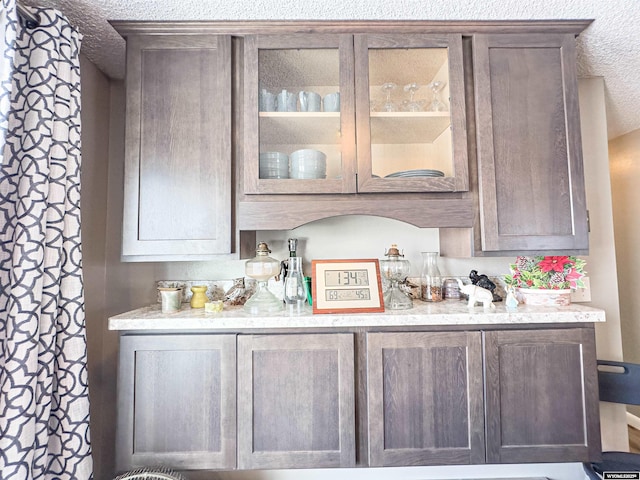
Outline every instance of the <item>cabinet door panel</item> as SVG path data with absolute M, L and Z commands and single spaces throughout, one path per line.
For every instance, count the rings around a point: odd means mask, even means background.
M 127 113 L 123 255 L 198 255 L 231 253 L 231 179 L 230 130 L 231 108 L 230 38 L 222 36 L 205 36 L 178 37 L 132 37 L 128 41 L 127 88 Z
M 373 333 L 367 335 L 367 353 L 369 409 L 370 462 L 371 466 L 386 466 L 483 463 L 484 453 L 481 350 L 479 333 Z
M 238 456 L 240 468 L 298 468 L 351 466 L 355 465 L 354 380 L 354 357 L 353 336 L 349 334 L 329 334 L 325 335 L 295 335 L 239 336 L 238 341 L 238 386 L 239 390 L 238 431 Z
M 597 383 L 593 329 L 572 329 L 559 331 L 537 331 L 485 332 L 486 377 L 487 461 L 493 463 L 588 461 L 598 454 L 600 450 Z
M 477 138 L 482 230 L 482 249 L 486 251 L 516 250 L 579 250 L 588 248 L 588 239 L 575 61 L 575 38 L 571 35 L 502 35 L 478 35 L 474 37 L 474 72 L 476 91 Z
M 469 186 L 462 44 L 462 36 L 453 34 L 404 35 L 396 34 L 361 34 L 354 37 L 356 63 L 355 67 L 358 174 L 358 192 L 438 192 L 467 191 Z M 437 93 L 430 91 L 435 81 L 441 86 Z M 430 104 L 440 97 L 439 108 Z M 406 176 L 407 171 L 423 175 Z M 410 86 L 417 89 L 410 95 Z M 437 172 L 443 176 L 429 176 Z
M 356 193 L 353 57 L 353 37 L 347 34 L 282 34 L 278 35 L 251 35 L 244 38 L 244 140 L 243 185 L 245 194 L 299 194 Z M 276 111 L 259 111 L 260 95 L 280 95 L 284 92 L 294 95 L 293 102 L 284 112 L 279 104 Z M 299 99 L 300 92 L 311 92 L 323 98 L 317 111 L 306 111 Z M 339 93 L 339 111 L 326 111 L 326 95 Z M 286 167 L 279 172 L 277 166 L 281 161 Z M 260 157 L 279 155 L 278 163 L 272 158 Z
M 142 335 L 121 337 L 120 349 L 119 400 L 117 460 L 118 468 L 122 470 L 155 464 L 162 464 L 177 468 L 234 468 L 235 461 L 235 335 L 177 335 L 169 337 Z

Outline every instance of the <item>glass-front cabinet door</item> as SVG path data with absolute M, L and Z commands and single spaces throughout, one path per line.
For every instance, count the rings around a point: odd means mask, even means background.
M 462 45 L 461 35 L 390 35 L 375 35 L 358 35 L 354 36 L 357 134 L 357 187 L 359 192 L 451 192 L 468 190 L 467 140 Z
M 356 191 L 353 35 L 332 34 L 292 34 L 288 35 L 258 35 L 245 37 L 245 99 L 245 117 L 244 191 L 249 194 L 351 193 Z
M 461 35 L 433 34 L 365 34 L 285 34 L 249 36 L 245 38 L 245 120 L 244 191 L 248 194 L 293 194 L 383 192 L 451 192 L 468 190 L 467 146 L 462 43 Z

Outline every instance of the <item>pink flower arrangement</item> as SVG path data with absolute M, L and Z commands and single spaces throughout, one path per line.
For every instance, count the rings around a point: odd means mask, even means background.
M 585 261 L 574 256 L 538 256 L 532 257 L 518 256 L 515 263 L 510 265 L 511 275 L 504 275 L 504 281 L 509 286 L 536 289 L 569 289 L 584 288 L 583 282 Z

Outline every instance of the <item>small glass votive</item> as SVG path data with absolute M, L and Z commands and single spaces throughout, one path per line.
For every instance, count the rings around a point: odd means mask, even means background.
M 223 301 L 221 300 L 213 300 L 215 301 L 208 302 L 204 304 L 205 312 L 206 313 L 218 313 L 223 311 Z

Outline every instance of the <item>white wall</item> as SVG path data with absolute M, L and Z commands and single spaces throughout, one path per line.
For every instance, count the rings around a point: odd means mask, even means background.
M 94 470 L 99 471 L 101 467 L 99 453 L 105 444 L 102 435 L 104 422 L 102 396 L 104 390 L 102 381 L 103 365 L 103 354 L 102 347 L 103 329 L 107 315 L 105 249 L 106 239 L 107 191 L 108 145 L 109 137 L 104 133 L 109 131 L 109 80 L 89 61 L 81 54 L 81 94 L 82 110 L 81 114 L 82 130 L 81 209 L 82 220 L 83 268 L 88 364 L 92 442 L 94 454 Z M 106 445 L 111 445 L 108 438 Z
M 636 130 L 613 140 L 609 144 L 610 166 L 613 191 L 613 216 L 615 233 L 620 297 L 621 326 L 623 341 L 624 361 L 640 363 L 640 299 L 635 289 L 636 277 L 640 267 L 640 256 L 637 249 L 640 244 L 640 223 L 638 219 L 640 200 L 640 136 L 640 130 Z M 640 416 L 640 407 L 630 407 L 629 409 L 635 416 Z
M 602 78 L 590 78 L 580 80 L 580 98 L 581 120 L 587 203 L 590 214 L 590 255 L 586 257 L 588 274 L 591 280 L 592 305 L 604 309 L 606 313 L 607 323 L 596 325 L 596 340 L 597 354 L 599 359 L 622 360 L 622 343 L 620 327 L 620 314 L 613 224 L 611 184 L 609 170 L 604 93 L 604 82 Z M 603 450 L 628 451 L 628 438 L 624 406 L 601 402 L 600 404 Z

